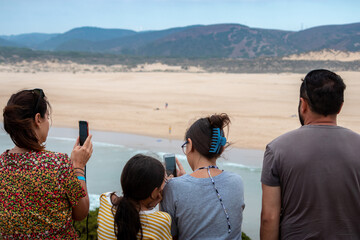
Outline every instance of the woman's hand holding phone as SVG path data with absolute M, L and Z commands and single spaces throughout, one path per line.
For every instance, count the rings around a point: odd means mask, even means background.
M 186 173 L 182 165 L 179 160 L 175 157 L 175 161 L 177 166 L 176 171 L 177 173 L 177 177 L 179 177 L 186 174 Z M 166 176 L 166 180 L 169 180 L 174 177 L 173 174 L 168 175 Z
M 175 157 L 175 154 L 166 154 L 163 156 L 165 165 L 166 173 L 166 179 L 168 180 L 174 177 L 182 176 L 182 175 L 186 174 L 186 173 L 182 165 L 179 160 Z
M 176 158 L 175 157 L 176 163 L 176 165 L 179 167 L 175 170 L 177 170 L 177 175 L 178 177 L 186 174 L 186 173 L 182 165 L 178 159 Z
M 79 136 L 73 148 L 70 159 L 71 159 L 74 168 L 85 168 L 86 165 L 92 154 L 93 150 L 93 146 L 91 141 L 92 137 L 92 135 L 89 135 L 86 140 L 83 146 L 80 146 L 80 141 Z

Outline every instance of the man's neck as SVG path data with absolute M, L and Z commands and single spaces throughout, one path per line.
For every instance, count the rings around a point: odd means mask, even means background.
M 337 126 L 337 120 L 336 115 L 329 115 L 327 116 L 318 116 L 314 118 L 311 118 L 306 121 L 305 120 L 305 125 L 326 125 Z

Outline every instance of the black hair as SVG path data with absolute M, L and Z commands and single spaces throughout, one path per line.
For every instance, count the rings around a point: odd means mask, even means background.
M 309 105 L 312 111 L 316 113 L 320 114 L 324 116 L 335 114 L 339 112 L 344 101 L 344 91 L 346 87 L 344 83 L 342 78 L 338 75 L 328 70 L 322 69 L 317 69 L 319 70 L 314 70 L 308 73 L 302 81 L 303 81 L 300 88 L 300 97 L 307 99 Z
M 136 239 L 138 232 L 140 232 L 142 240 L 142 231 L 139 214 L 140 208 L 140 201 L 146 199 L 151 196 L 151 194 L 155 188 L 161 187 L 165 177 L 165 169 L 162 163 L 158 160 L 152 157 L 140 154 L 137 154 L 130 159 L 125 165 L 121 175 L 121 184 L 123 192 L 123 197 L 116 197 L 116 199 L 113 203 L 113 207 L 115 211 L 114 220 L 114 227 L 117 239 L 129 240 Z M 114 196 L 114 192 L 111 196 Z
M 11 96 L 7 104 L 3 110 L 4 127 L 5 131 L 9 134 L 14 144 L 20 148 L 23 148 L 31 150 L 40 151 L 44 150 L 45 146 L 41 143 L 39 141 L 33 129 L 34 118 L 37 113 L 40 113 L 41 117 L 44 118 L 47 110 L 52 108 L 51 107 L 46 97 L 41 95 L 39 91 L 29 90 L 22 90 Z
M 229 126 L 230 122 L 231 122 L 229 116 L 225 113 L 221 114 L 215 114 L 208 117 L 202 118 L 199 119 L 192 124 L 186 132 L 185 137 L 185 142 L 189 137 L 192 141 L 192 144 L 195 150 L 196 150 L 202 155 L 208 159 L 217 158 L 221 155 L 225 148 L 229 146 L 229 143 L 226 143 L 226 145 L 220 148 L 219 152 L 215 153 L 209 152 L 213 133 L 213 128 L 220 128 L 223 137 L 224 135 L 224 128 Z

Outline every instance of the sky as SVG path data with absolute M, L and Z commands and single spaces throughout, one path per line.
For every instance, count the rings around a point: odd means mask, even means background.
M 7 35 L 27 33 L 63 33 L 77 27 L 90 26 L 105 28 L 111 28 L 128 29 L 137 31 L 166 29 L 176 27 L 200 24 L 204 25 L 224 23 L 236 23 L 258 28 L 275 29 L 297 31 L 317 26 L 360 22 L 360 0 L 354 0 L 0 0 L 0 35 Z

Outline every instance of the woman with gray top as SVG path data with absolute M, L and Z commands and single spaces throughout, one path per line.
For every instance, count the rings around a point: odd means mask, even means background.
M 182 147 L 193 173 L 184 175 L 171 179 L 164 188 L 163 199 L 161 206 L 162 210 L 168 212 L 172 218 L 172 236 L 181 239 L 241 239 L 241 234 L 242 214 L 244 207 L 244 194 L 243 181 L 239 175 L 229 172 L 221 170 L 216 166 L 216 161 L 221 155 L 228 144 L 224 135 L 224 128 L 228 127 L 230 120 L 227 114 L 216 114 L 209 117 L 198 119 L 187 131 L 185 137 L 185 142 Z

